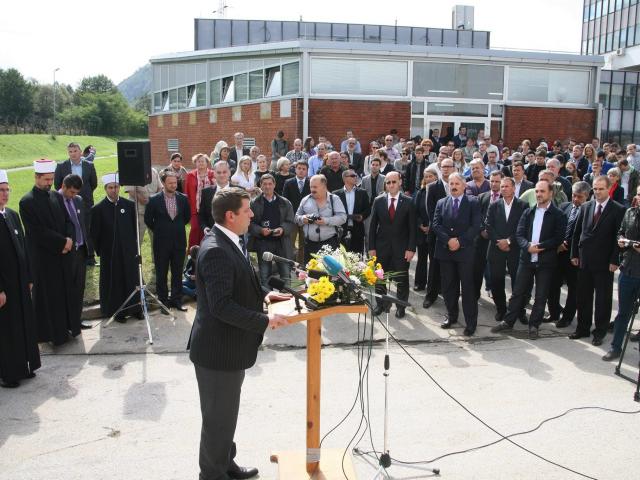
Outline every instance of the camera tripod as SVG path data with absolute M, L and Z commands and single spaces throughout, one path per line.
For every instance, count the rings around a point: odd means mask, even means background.
M 615 368 L 615 374 L 635 384 L 636 385 L 636 389 L 634 393 L 634 399 L 636 402 L 640 402 L 640 357 L 638 363 L 638 378 L 634 380 L 633 378 L 626 375 L 621 372 L 621 367 L 632 330 L 640 305 L 640 296 L 634 301 L 633 316 L 629 322 L 622 349 L 617 366 Z

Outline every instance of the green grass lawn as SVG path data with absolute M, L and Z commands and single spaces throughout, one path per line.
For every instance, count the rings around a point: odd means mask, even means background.
M 33 188 L 34 182 L 34 174 L 32 169 L 8 172 L 11 190 L 8 207 L 19 213 L 19 202 L 23 195 Z M 115 157 L 100 160 L 95 162 L 98 179 L 98 186 L 94 192 L 94 200 L 96 203 L 102 200 L 105 196 L 104 187 L 101 181 L 103 174 L 117 171 L 117 160 Z M 94 303 L 98 300 L 99 268 L 87 268 L 87 277 L 84 302 L 89 304 Z M 148 235 L 145 235 L 144 241 L 141 247 L 141 251 L 143 260 L 143 273 L 146 283 L 154 282 L 153 269 L 153 260 L 151 254 L 151 246 Z M 127 194 L 121 189 L 121 196 L 128 198 Z
M 58 161 L 67 159 L 66 146 L 73 141 L 78 142 L 82 148 L 90 144 L 96 146 L 96 156 L 107 156 L 116 155 L 117 147 L 117 139 L 105 137 L 87 136 L 74 136 L 60 135 L 53 139 L 47 134 L 8 134 L 0 136 L 0 169 L 6 169 L 31 165 L 33 161 L 42 158 L 47 158 Z

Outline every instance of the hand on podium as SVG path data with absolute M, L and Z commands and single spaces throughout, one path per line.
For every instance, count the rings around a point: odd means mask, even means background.
M 289 324 L 287 316 L 279 314 L 275 314 L 273 313 L 268 315 L 269 321 L 269 325 L 268 325 L 272 330 L 275 329 L 286 326 Z
M 284 293 L 273 291 L 272 291 L 267 294 L 265 298 L 265 302 L 268 304 L 282 302 L 282 301 L 286 301 L 292 298 L 292 295 L 289 293 Z

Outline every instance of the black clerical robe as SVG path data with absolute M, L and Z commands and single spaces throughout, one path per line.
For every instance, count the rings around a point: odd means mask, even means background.
M 73 226 L 65 215 L 58 197 L 59 193 L 52 191 L 44 191 L 35 187 L 19 201 L 20 214 L 25 230 L 25 235 L 33 279 L 32 297 L 37 324 L 38 342 L 51 342 L 58 346 L 67 341 L 72 328 L 71 319 L 74 307 L 70 297 L 71 281 L 68 277 L 69 273 L 66 254 L 61 253 L 68 238 L 73 238 Z
M 0 213 L 0 283 L 0 291 L 5 293 L 7 300 L 6 304 L 0 309 L 0 377 L 6 382 L 18 381 L 29 376 L 41 365 L 37 341 L 37 333 L 29 285 L 32 281 L 23 231 L 17 212 L 6 208 L 4 216 Z
M 136 215 L 134 201 L 119 197 L 116 204 L 105 197 L 101 202 L 95 205 L 92 209 L 90 234 L 93 240 L 96 254 L 100 256 L 100 278 L 99 287 L 101 312 L 106 317 L 112 316 L 134 290 L 138 282 L 136 232 Z M 139 297 L 135 295 L 127 305 L 135 305 L 139 303 Z M 136 314 L 139 309 L 127 309 L 125 315 Z

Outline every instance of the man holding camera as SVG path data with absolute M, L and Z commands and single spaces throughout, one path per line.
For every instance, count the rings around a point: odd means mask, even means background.
M 248 250 L 257 252 L 261 284 L 267 285 L 269 277 L 272 273 L 272 262 L 263 261 L 262 256 L 265 251 L 293 260 L 293 250 L 290 235 L 295 228 L 293 208 L 290 202 L 285 198 L 275 194 L 275 178 L 270 174 L 265 174 L 260 179 L 260 187 L 262 191 L 251 203 L 251 209 L 254 215 L 249 226 L 249 241 Z M 290 268 L 288 264 L 282 263 L 277 263 L 279 277 L 287 283 L 290 276 Z
M 326 243 L 333 248 L 337 248 L 342 234 L 342 226 L 347 220 L 347 215 L 343 205 L 339 198 L 327 190 L 327 179 L 323 174 L 312 175 L 310 182 L 310 189 L 311 193 L 302 200 L 296 213 L 295 220 L 296 224 L 303 226 L 304 234 L 304 259 L 305 265 L 311 258 L 312 254 L 317 253 Z

